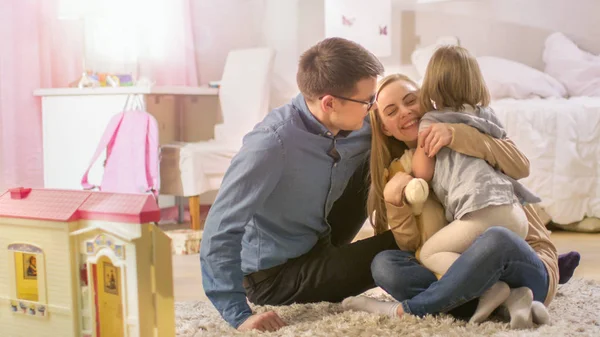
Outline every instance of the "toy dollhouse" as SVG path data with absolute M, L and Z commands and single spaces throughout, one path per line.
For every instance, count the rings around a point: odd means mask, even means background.
M 152 195 L 119 194 L 85 191 L 17 188 L 0 195 L 0 257 L 0 303 L 0 336 L 118 337 L 175 336 L 175 324 L 172 270 L 171 240 L 153 223 L 159 220 L 160 212 Z

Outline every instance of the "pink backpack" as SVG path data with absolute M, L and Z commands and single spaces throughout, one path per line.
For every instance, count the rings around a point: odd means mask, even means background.
M 97 188 L 102 191 L 108 192 L 142 194 L 150 192 L 157 198 L 159 186 L 159 177 L 158 173 L 159 161 L 158 127 L 156 119 L 147 112 L 139 110 L 128 110 L 115 115 L 109 122 L 86 171 L 82 178 L 81 182 L 83 189 L 92 189 Z M 94 163 L 106 149 L 106 157 L 101 185 L 97 186 L 88 183 L 88 174 Z

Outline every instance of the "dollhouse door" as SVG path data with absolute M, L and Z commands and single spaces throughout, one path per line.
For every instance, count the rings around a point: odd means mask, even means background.
M 96 337 L 123 337 L 124 333 L 122 295 L 121 274 L 121 269 L 114 266 L 108 258 L 103 256 L 94 264 L 92 273 L 94 287 L 96 315 Z

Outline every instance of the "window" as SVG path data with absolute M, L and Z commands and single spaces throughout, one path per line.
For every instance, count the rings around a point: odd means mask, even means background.
M 15 262 L 17 299 L 37 302 L 39 299 L 37 269 L 37 254 L 21 252 L 15 252 L 14 254 Z
M 43 252 L 39 247 L 27 244 L 20 243 L 16 243 L 8 246 L 9 253 L 13 254 L 11 259 L 9 255 L 9 271 L 12 270 L 12 285 L 11 307 L 13 312 L 36 316 L 45 316 L 46 312 L 45 301 L 46 303 L 44 265 L 44 256 Z
M 142 71 L 146 64 L 151 63 L 165 61 L 174 36 L 173 32 L 179 34 L 177 29 L 181 29 L 181 14 L 186 14 L 184 5 L 175 1 L 165 0 L 59 0 L 58 18 L 62 20 L 83 20 L 84 53 L 86 70 L 101 72 L 128 73 Z

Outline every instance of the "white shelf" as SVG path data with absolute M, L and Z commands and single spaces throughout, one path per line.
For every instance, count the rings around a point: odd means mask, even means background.
M 156 86 L 152 87 L 144 86 L 133 86 L 129 87 L 108 87 L 86 88 L 45 88 L 34 90 L 34 96 L 74 96 L 97 95 L 128 95 L 132 94 L 161 95 L 177 95 L 200 96 L 214 96 L 218 95 L 219 89 L 205 86 L 200 87 L 184 86 Z

